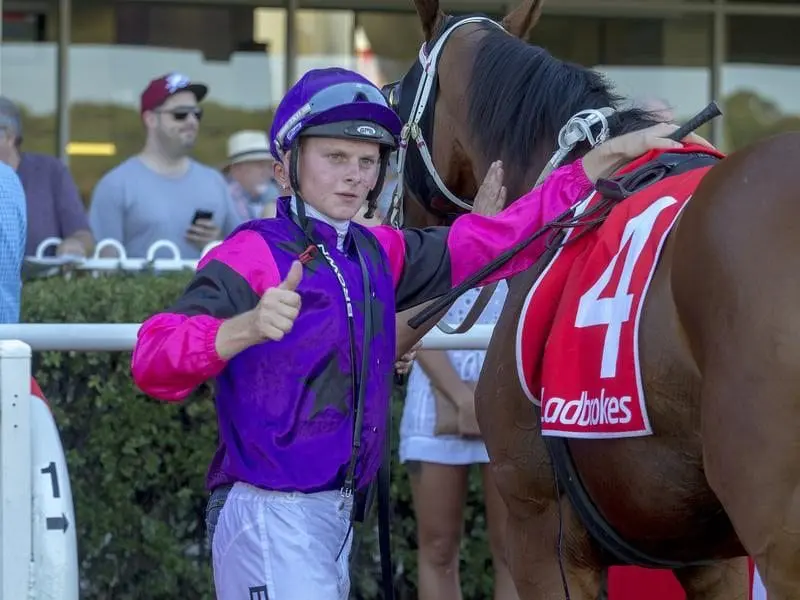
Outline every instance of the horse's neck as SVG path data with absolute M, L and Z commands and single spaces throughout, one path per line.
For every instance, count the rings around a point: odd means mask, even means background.
M 533 160 L 529 162 L 527 167 L 521 173 L 507 172 L 505 179 L 505 183 L 507 190 L 508 204 L 528 193 L 535 185 L 539 177 L 555 150 L 556 146 L 552 148 L 539 147 L 534 153 Z
M 429 212 L 412 196 L 407 193 L 404 202 L 404 227 L 421 228 L 443 225 L 445 224 L 443 219 Z
M 538 180 L 544 169 L 550 169 L 549 162 L 553 156 L 557 148 L 557 142 L 553 142 L 553 146 L 549 148 L 542 147 L 540 146 L 534 154 L 534 159 L 526 170 L 524 174 L 520 179 L 522 183 L 520 188 L 513 191 L 518 195 L 512 195 L 512 190 L 508 187 L 508 197 L 516 199 L 525 194 L 533 188 Z M 582 151 L 570 153 L 556 168 L 562 167 L 582 158 L 587 152 Z

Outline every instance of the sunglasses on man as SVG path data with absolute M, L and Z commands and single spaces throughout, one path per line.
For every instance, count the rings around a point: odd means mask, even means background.
M 192 114 L 198 122 L 201 121 L 203 114 L 203 109 L 200 107 L 179 107 L 175 109 L 155 111 L 164 114 L 169 114 L 177 121 L 184 121 Z

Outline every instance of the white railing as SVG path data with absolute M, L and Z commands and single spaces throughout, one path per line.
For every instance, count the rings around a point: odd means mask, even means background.
M 0 344 L 4 340 L 19 340 L 30 346 L 35 351 L 51 350 L 60 351 L 129 351 L 133 348 L 140 325 L 135 323 L 121 324 L 83 324 L 60 323 L 56 324 L 26 324 L 0 325 Z M 490 325 L 475 325 L 468 332 L 461 334 L 445 334 L 437 330 L 431 331 L 422 338 L 422 348 L 437 350 L 459 350 L 474 349 L 483 350 L 487 348 L 494 327 Z
M 128 258 L 122 243 L 113 239 L 104 239 L 98 243 L 92 258 L 70 257 L 46 257 L 44 252 L 62 242 L 61 238 L 53 237 L 44 240 L 38 245 L 35 256 L 25 258 L 26 269 L 46 274 L 65 267 L 69 270 L 98 271 L 142 271 L 148 269 L 159 271 L 176 271 L 197 268 L 198 260 L 182 259 L 177 245 L 167 240 L 160 240 L 149 246 L 146 258 Z M 0 325 L 0 340 L 20 340 L 31 346 L 34 351 L 50 350 L 63 351 L 130 351 L 133 347 L 140 324 L 65 324 L 48 324 Z M 438 330 L 432 331 L 423 338 L 423 349 L 486 349 L 492 334 L 492 325 L 475 325 L 465 334 L 445 334 Z M 114 247 L 120 258 L 100 258 L 101 251 L 107 247 Z M 155 258 L 157 252 L 164 248 L 170 249 L 174 258 Z M 201 253 L 202 257 L 221 242 L 213 242 L 205 247 Z
M 110 238 L 104 239 L 97 243 L 92 257 L 67 256 L 55 257 L 46 255 L 47 250 L 58 246 L 63 239 L 56 237 L 51 237 L 42 241 L 37 247 L 35 254 L 24 258 L 23 272 L 27 274 L 49 274 L 57 272 L 60 268 L 83 271 L 141 271 L 149 269 L 159 271 L 179 271 L 189 269 L 195 270 L 199 260 L 182 258 L 179 248 L 174 242 L 167 240 L 158 240 L 149 247 L 145 257 L 134 258 L 128 257 L 125 248 L 119 241 Z M 114 248 L 118 257 L 101 257 L 102 251 L 109 247 Z M 222 242 L 217 241 L 207 244 L 201 252 L 201 257 Z M 156 258 L 157 253 L 165 249 L 172 253 L 172 258 Z

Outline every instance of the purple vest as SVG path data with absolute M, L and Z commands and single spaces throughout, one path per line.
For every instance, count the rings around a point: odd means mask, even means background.
M 210 467 L 207 483 L 209 488 L 240 481 L 269 490 L 311 492 L 341 488 L 352 451 L 354 413 L 353 364 L 346 306 L 341 283 L 319 250 L 306 266 L 298 290 L 302 300 L 301 311 L 290 333 L 279 342 L 268 342 L 249 348 L 232 359 L 216 380 L 216 403 L 220 433 L 219 446 Z M 372 313 L 372 334 L 369 346 L 361 446 L 356 471 L 356 487 L 362 488 L 373 480 L 382 459 L 392 387 L 393 365 L 395 361 L 395 293 L 386 255 L 368 229 L 352 223 L 364 234 L 357 237 L 371 280 L 372 296 L 367 304 Z M 361 373 L 365 306 L 362 273 L 352 231 L 347 234 L 342 253 L 336 249 L 336 233 L 330 225 L 312 219 L 314 240 L 323 246 L 342 275 L 354 308 L 354 344 L 356 372 Z M 280 200 L 277 218 L 251 221 L 239 228 L 257 231 L 268 244 L 282 279 L 308 245 L 299 226 L 288 216 L 288 201 Z

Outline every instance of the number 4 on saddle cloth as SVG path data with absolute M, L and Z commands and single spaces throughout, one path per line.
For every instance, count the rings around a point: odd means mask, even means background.
M 639 365 L 638 330 L 643 301 L 668 234 L 702 178 L 711 166 L 706 165 L 664 178 L 638 191 L 615 206 L 601 225 L 589 231 L 581 226 L 570 229 L 550 262 L 541 273 L 526 298 L 516 337 L 516 352 L 518 375 L 528 398 L 541 407 L 542 434 L 561 437 L 608 438 L 643 436 L 653 434 L 646 409 Z M 618 175 L 635 171 L 665 152 L 656 150 L 646 154 L 619 171 Z M 575 216 L 587 213 L 603 199 L 600 193 L 594 192 L 575 207 Z M 687 145 L 669 153 L 701 153 L 721 158 L 725 156 L 704 146 Z

